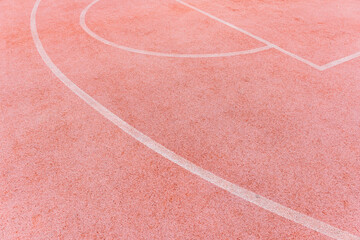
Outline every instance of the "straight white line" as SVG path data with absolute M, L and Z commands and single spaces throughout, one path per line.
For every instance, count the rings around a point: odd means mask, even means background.
M 337 60 L 331 62 L 321 66 L 321 70 L 325 70 L 335 66 L 346 62 L 356 58 L 359 57 L 360 57 L 360 51 L 358 52 L 353 54 Z
M 144 50 L 132 48 L 122 45 L 117 44 L 106 39 L 100 36 L 91 30 L 86 24 L 86 14 L 89 9 L 96 3 L 101 0 L 96 0 L 91 3 L 81 12 L 80 19 L 80 24 L 84 31 L 92 37 L 101 42 L 107 45 L 123 50 L 130 52 L 147 55 L 162 57 L 185 58 L 208 58 L 223 57 L 227 57 L 241 55 L 245 55 L 255 53 L 266 50 L 272 48 L 268 45 L 261 47 L 247 50 L 232 52 L 223 53 L 201 54 L 186 54 L 166 53 L 151 51 Z
M 360 238 L 352 234 L 296 211 L 257 194 L 234 184 L 206 170 L 183 158 L 142 133 L 117 116 L 85 92 L 69 79 L 53 62 L 45 50 L 38 35 L 36 23 L 36 14 L 41 0 L 37 0 L 31 12 L 30 23 L 31 32 L 36 48 L 44 62 L 60 81 L 64 84 L 74 93 L 83 100 L 90 106 L 106 118 L 132 137 L 157 153 L 167 159 L 205 180 L 227 191 L 272 213 L 276 214 L 301 225 L 335 239 L 348 240 L 360 240 Z
M 266 40 L 247 31 L 232 24 L 212 15 L 191 5 L 180 0 L 175 0 L 178 2 L 183 5 L 188 7 L 219 22 L 238 31 L 251 37 L 261 42 L 266 44 L 271 47 L 285 54 L 302 62 L 316 69 L 321 71 L 322 70 L 320 66 L 311 62 L 311 61 L 305 59 L 301 57 L 286 50 L 285 50 L 278 46 Z
M 304 63 L 320 71 L 326 70 L 337 65 L 344 63 L 360 56 L 360 52 L 358 52 L 340 59 L 331 62 L 321 66 L 288 51 L 270 42 L 247 31 L 232 24 L 212 15 L 189 4 L 184 2 L 181 0 L 175 0 L 181 4 L 186 6 L 215 20 L 243 33 L 259 41 L 264 43 L 273 48 L 283 53 Z

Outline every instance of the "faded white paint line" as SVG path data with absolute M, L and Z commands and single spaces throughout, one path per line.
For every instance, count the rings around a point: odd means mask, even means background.
M 286 50 L 266 40 L 247 31 L 232 24 L 212 15 L 204 11 L 199 9 L 194 6 L 184 2 L 180 0 L 175 0 L 178 2 L 183 5 L 188 7 L 221 23 L 236 30 L 249 36 L 275 49 L 283 53 L 316 69 L 320 71 L 322 71 L 330 68 L 353 59 L 360 56 L 360 52 L 358 52 L 354 54 L 329 63 L 321 66 L 314 63 L 297 55 Z
M 36 14 L 41 0 L 37 0 L 32 10 L 30 21 L 31 32 L 36 48 L 44 62 L 60 81 L 67 86 L 70 90 L 87 103 L 91 107 L 132 137 L 160 155 L 203 179 L 233 194 L 270 212 L 283 217 L 296 223 L 335 239 L 344 240 L 360 240 L 360 237 L 354 235 L 323 222 L 289 208 L 232 183 L 200 167 L 178 155 L 139 131 L 113 113 L 85 92 L 69 79 L 54 63 L 48 55 L 42 44 L 37 31 L 36 18 Z
M 272 47 L 267 45 L 262 47 L 247 50 L 231 52 L 223 53 L 201 54 L 186 54 L 166 53 L 151 51 L 144 50 L 132 48 L 122 45 L 117 44 L 106 39 L 105 39 L 94 32 L 86 25 L 86 15 L 89 9 L 95 4 L 101 0 L 96 0 L 91 3 L 81 12 L 80 19 L 80 24 L 84 31 L 92 37 L 97 40 L 107 45 L 123 50 L 130 52 L 141 54 L 161 57 L 184 58 L 205 58 L 226 57 L 250 54 L 255 53 L 266 50 Z
M 321 66 L 321 70 L 325 70 L 338 65 L 349 61 L 356 58 L 360 56 L 360 51 L 358 52 L 353 54 L 337 60 L 333 61 Z

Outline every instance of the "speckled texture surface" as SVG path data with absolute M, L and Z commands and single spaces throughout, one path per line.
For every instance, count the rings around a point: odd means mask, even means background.
M 226 179 L 272 200 L 354 234 L 360 235 L 360 58 L 322 72 L 316 70 L 273 49 L 251 55 L 214 59 L 180 59 L 160 58 L 129 53 L 106 46 L 89 37 L 79 26 L 79 14 L 91 1 L 68 1 L 42 0 L 37 17 L 39 34 L 46 50 L 55 63 L 72 81 L 133 126 L 180 155 Z M 250 204 L 196 177 L 146 148 L 125 134 L 89 107 L 59 82 L 42 61 L 35 48 L 29 28 L 30 13 L 35 1 L 0 1 L 0 28 L 0 239 L 275 239 L 329 239 L 324 236 Z M 236 51 L 263 46 L 259 42 L 223 26 L 170 1 L 124 1 L 104 0 L 90 10 L 87 17 L 88 26 L 115 42 L 149 50 L 188 53 L 198 53 Z M 288 32 L 290 36 L 302 37 L 307 55 L 320 62 L 360 50 L 355 40 L 358 15 L 347 11 L 347 18 L 329 24 L 353 23 L 343 30 L 353 34 L 347 46 L 342 49 L 342 39 L 328 39 L 314 28 L 315 34 Z M 256 1 L 249 3 L 226 1 L 216 13 L 240 24 L 236 11 L 253 13 L 242 24 L 250 29 L 268 15 L 256 13 L 255 6 L 264 6 Z M 279 35 L 274 28 L 272 41 L 277 44 L 295 44 L 294 37 L 284 41 L 284 28 Z M 192 1 L 211 12 L 218 2 Z M 301 9 L 301 2 L 286 2 L 283 11 L 292 6 Z M 267 9 L 282 9 L 273 1 L 266 1 Z M 325 47 L 328 42 L 337 47 L 335 54 Z M 286 25 L 287 21 L 279 17 L 270 22 Z M 241 8 L 246 10 L 229 11 L 229 6 Z M 338 34 L 335 28 L 330 28 L 331 34 Z M 309 44 L 314 34 L 318 40 Z M 348 0 L 346 6 L 357 2 Z M 321 10 L 322 19 L 328 19 Z
M 279 1 L 267 0 L 256 0 L 248 1 L 230 0 L 226 1 L 216 0 L 212 1 L 204 0 L 191 0 L 192 4 L 202 9 L 251 32 L 285 49 L 317 64 L 321 65 L 352 54 L 359 51 L 360 47 L 360 9 L 358 0 L 329 0 L 325 2 L 321 0 L 301 1 L 303 0 L 283 0 Z

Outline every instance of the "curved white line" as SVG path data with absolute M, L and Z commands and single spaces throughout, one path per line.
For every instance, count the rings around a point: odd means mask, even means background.
M 206 170 L 183 158 L 142 133 L 127 123 L 109 110 L 85 92 L 69 79 L 53 62 L 46 52 L 42 44 L 37 31 L 36 20 L 36 14 L 41 0 L 37 0 L 33 7 L 30 19 L 30 24 L 31 32 L 36 48 L 44 62 L 49 68 L 59 79 L 64 84 L 74 93 L 94 109 L 125 132 L 135 139 L 165 158 L 185 169 L 195 175 L 227 191 L 272 213 L 276 214 L 301 225 L 330 237 L 343 240 L 360 240 L 360 238 L 352 234 L 337 228 L 318 220 L 289 208 L 232 183 Z
M 101 0 L 96 0 L 91 3 L 81 12 L 80 19 L 80 24 L 84 31 L 92 37 L 97 40 L 107 45 L 120 49 L 130 52 L 141 54 L 156 56 L 161 57 L 185 58 L 207 58 L 222 57 L 226 57 L 256 53 L 262 51 L 272 48 L 272 47 L 267 45 L 262 47 L 247 50 L 232 52 L 225 53 L 203 54 L 184 54 L 166 53 L 151 51 L 137 49 L 128 47 L 121 45 L 115 43 L 105 39 L 94 32 L 86 25 L 86 15 L 88 10 L 95 4 Z

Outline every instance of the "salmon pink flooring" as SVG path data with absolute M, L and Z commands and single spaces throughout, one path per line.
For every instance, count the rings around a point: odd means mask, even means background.
M 356 0 L 265 1 L 207 0 L 63 0 L 1 0 L 0 8 L 0 239 L 241 239 L 360 239 L 360 2 Z

